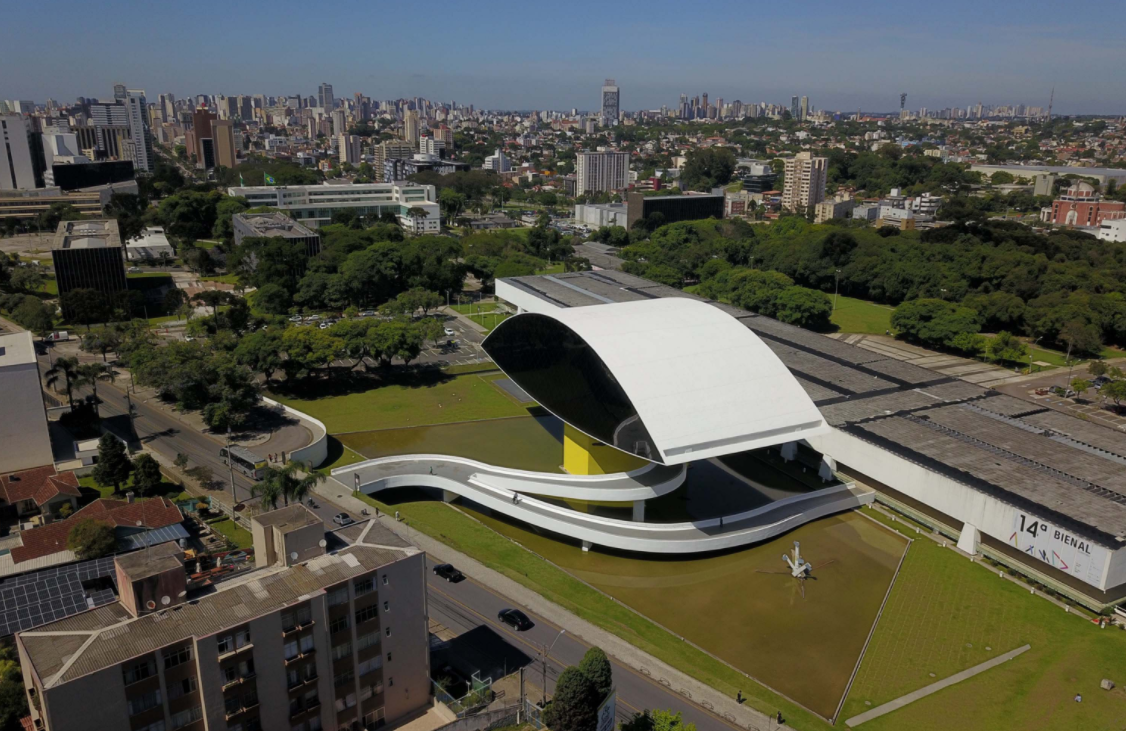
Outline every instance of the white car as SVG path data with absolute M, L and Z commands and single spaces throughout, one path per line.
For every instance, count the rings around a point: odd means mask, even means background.
M 322 319 L 320 315 L 312 315 L 306 318 L 307 323 L 308 322 L 314 322 L 319 321 Z
M 294 323 L 299 323 L 303 321 L 302 317 L 298 315 L 291 316 L 293 317 L 288 318 L 288 321 Z
M 362 318 L 367 318 L 376 316 L 376 311 L 372 310 L 366 310 L 358 313 L 358 316 Z
M 445 336 L 450 337 L 454 336 L 455 335 L 455 331 L 449 327 L 445 327 L 447 328 L 444 328 L 444 332 Z
M 322 330 L 328 329 L 331 325 L 330 323 L 326 322 L 321 322 L 318 327 Z
M 140 267 L 132 266 L 134 267 L 129 267 L 127 271 L 129 273 L 139 273 L 143 271 Z

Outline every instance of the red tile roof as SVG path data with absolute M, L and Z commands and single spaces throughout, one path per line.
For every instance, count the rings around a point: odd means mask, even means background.
M 34 723 L 31 716 L 30 715 L 20 718 L 21 728 L 25 731 L 34 731 Z
M 155 529 L 180 523 L 184 518 L 178 506 L 162 497 L 132 503 L 121 500 L 99 499 L 82 508 L 66 520 L 57 521 L 35 529 L 25 531 L 20 534 L 22 545 L 11 549 L 12 560 L 15 564 L 67 550 L 67 539 L 71 531 L 81 519 L 92 518 L 106 522 L 118 527 L 137 528 L 139 520 L 143 529 Z
M 53 466 L 46 466 L 23 471 L 0 475 L 0 491 L 7 503 L 12 504 L 27 500 L 33 500 L 40 506 L 60 494 L 80 496 L 79 483 L 73 472 L 57 473 Z

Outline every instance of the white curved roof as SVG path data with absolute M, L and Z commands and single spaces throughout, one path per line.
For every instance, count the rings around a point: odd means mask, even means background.
M 675 464 L 794 441 L 829 431 L 819 411 L 788 369 L 757 335 L 717 307 L 687 298 L 663 298 L 650 300 L 541 311 L 541 315 L 555 319 L 578 334 L 598 354 L 627 394 L 667 465 Z

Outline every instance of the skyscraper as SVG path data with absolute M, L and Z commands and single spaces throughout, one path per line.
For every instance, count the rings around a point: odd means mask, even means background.
M 340 134 L 337 138 L 338 145 L 339 159 L 341 164 L 346 163 L 357 165 L 362 162 L 362 137 L 355 135 Z
M 800 112 L 799 97 L 795 95 L 791 99 L 791 104 L 790 108 L 791 116 L 794 120 L 800 119 Z
M 37 174 L 31 134 L 26 120 L 19 114 L 12 115 L 0 115 L 0 190 L 29 189 L 39 187 L 38 182 L 42 174 Z
M 151 129 L 149 125 L 147 102 L 144 90 L 128 90 L 126 98 L 127 117 L 133 151 L 133 160 L 135 169 L 140 172 L 151 173 L 154 169 L 154 162 Z
M 602 90 L 601 113 L 601 122 L 603 126 L 612 126 L 618 123 L 620 116 L 620 90 L 614 79 L 606 79 Z
M 598 152 L 579 152 L 576 157 L 576 196 L 591 192 L 606 192 L 625 189 L 629 181 L 630 152 L 600 151 Z
M 420 124 L 418 112 L 412 110 L 407 112 L 404 118 L 404 139 L 413 146 L 417 145 L 420 135 Z
M 800 102 L 800 120 L 805 121 L 809 114 L 809 100 L 808 96 L 802 95 Z
M 227 120 L 212 122 L 212 130 L 216 160 L 216 164 L 228 168 L 232 168 L 238 164 L 237 155 L 237 147 L 234 132 L 234 122 Z
M 318 89 L 318 105 L 329 113 L 334 107 L 333 88 L 331 84 L 325 83 L 321 83 Z
M 809 151 L 804 151 L 784 161 L 784 184 L 781 202 L 784 209 L 801 214 L 806 213 L 807 209 L 823 201 L 825 196 L 827 157 L 813 157 Z

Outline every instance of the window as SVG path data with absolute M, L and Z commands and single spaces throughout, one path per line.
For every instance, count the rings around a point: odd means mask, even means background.
M 161 693 L 159 688 L 136 697 L 128 699 L 127 703 L 130 716 L 146 711 L 161 704 Z
M 308 634 L 301 637 L 299 641 L 300 653 L 305 654 L 312 651 L 314 648 L 314 638 L 312 634 Z
M 177 713 L 172 715 L 172 729 L 178 729 L 190 724 L 203 718 L 202 709 L 200 705 Z
M 389 604 L 388 600 L 383 602 L 383 607 L 385 612 L 389 611 Z
M 382 657 L 378 655 L 374 657 L 360 662 L 358 668 L 360 676 L 363 676 L 373 671 L 382 667 Z
M 225 699 L 225 711 L 227 715 L 232 715 L 239 712 L 243 707 L 241 698 L 237 696 L 233 696 Z
M 387 654 L 387 661 L 390 662 L 392 661 L 392 654 L 393 653 L 389 652 Z
M 369 712 L 364 715 L 363 720 L 365 729 L 373 729 L 382 726 L 384 722 L 384 708 L 380 708 Z
M 320 731 L 322 727 L 321 720 L 319 716 L 314 716 L 308 720 L 308 731 Z
M 344 615 L 331 621 L 329 628 L 330 634 L 334 634 L 338 632 L 343 631 L 349 628 L 349 615 Z
M 299 652 L 298 647 L 298 642 L 294 640 L 285 643 L 283 647 L 283 655 L 285 660 L 290 660 L 298 656 Z
M 316 688 L 307 692 L 304 697 L 304 704 L 306 708 L 316 708 L 319 704 L 319 699 Z
M 165 731 L 166 729 L 165 723 L 163 719 L 156 721 L 149 725 L 137 730 L 138 731 Z
M 334 661 L 342 659 L 351 655 L 352 653 L 352 646 L 350 642 L 344 642 L 346 643 L 332 647 L 332 656 Z
M 341 687 L 354 681 L 354 675 L 353 671 L 349 670 L 334 676 L 334 687 Z
M 389 583 L 387 574 L 383 574 L 382 577 L 382 584 L 386 586 Z
M 389 677 L 387 683 L 388 687 L 393 687 L 394 683 L 393 681 L 393 677 Z
M 329 592 L 327 600 L 329 606 L 337 606 L 348 602 L 349 598 L 348 587 L 346 585 Z
M 379 644 L 380 640 L 380 636 L 378 631 L 376 631 L 359 636 L 356 643 L 357 650 L 363 650 Z
M 237 649 L 241 649 L 250 643 L 250 634 L 248 629 L 243 629 L 231 635 L 227 635 L 220 638 L 217 643 L 218 653 L 222 655 Z
M 373 604 L 356 611 L 356 621 L 357 625 L 370 620 L 376 618 L 378 614 L 378 606 Z
M 388 627 L 385 629 L 385 633 L 387 637 L 390 637 L 391 635 L 391 629 L 392 628 Z
M 168 698 L 171 700 L 187 695 L 197 690 L 197 679 L 193 676 L 174 683 L 169 684 L 168 689 Z
M 311 607 L 306 604 L 282 613 L 282 625 L 284 631 L 289 631 L 298 626 L 302 626 L 312 621 Z
M 123 676 L 125 685 L 129 685 L 152 676 L 155 672 L 155 663 L 150 659 L 146 659 L 142 661 L 127 667 L 123 669 Z
M 191 660 L 191 648 L 188 644 L 171 650 L 167 649 L 163 651 L 164 663 L 165 669 L 169 669 Z
M 357 597 L 364 595 L 375 590 L 374 577 L 370 577 L 358 580 L 355 583 L 355 593 Z
M 238 680 L 237 667 L 233 665 L 221 668 L 221 672 L 224 685 L 234 682 Z

